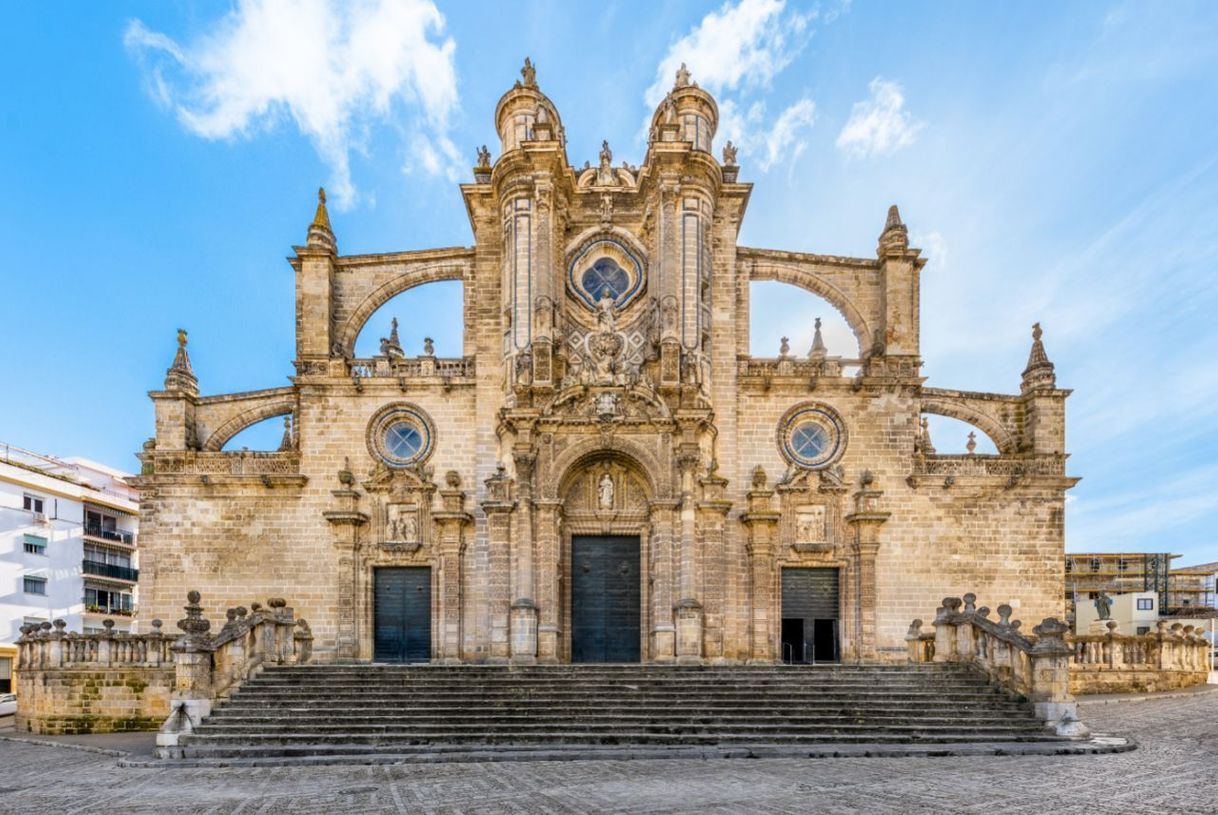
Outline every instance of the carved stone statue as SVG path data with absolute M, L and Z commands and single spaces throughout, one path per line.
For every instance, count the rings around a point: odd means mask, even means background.
M 489 168 L 491 165 L 491 161 L 490 152 L 486 145 L 482 145 L 477 152 L 477 167 L 481 169 Z
M 1098 620 L 1107 620 L 1111 619 L 1111 613 L 1112 599 L 1105 591 L 1099 591 L 1093 601 L 1098 615 Z
M 680 68 L 676 71 L 675 87 L 679 88 L 689 86 L 691 83 L 691 75 L 685 63 L 681 63 Z
M 724 165 L 733 166 L 737 164 L 737 155 L 738 149 L 729 139 L 724 146 L 722 151 L 723 163 Z
M 598 482 L 598 506 L 602 509 L 612 509 L 614 497 L 614 484 L 612 476 L 606 472 L 601 477 Z
M 536 87 L 536 70 L 530 59 L 526 57 L 521 72 L 524 87 Z

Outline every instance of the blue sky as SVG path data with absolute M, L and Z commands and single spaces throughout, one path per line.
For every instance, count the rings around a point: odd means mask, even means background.
M 1036 320 L 1069 400 L 1069 472 L 1085 478 L 1070 494 L 1067 537 L 1070 550 L 1171 550 L 1188 562 L 1218 560 L 1218 329 L 1218 7 L 1206 2 L 1040 4 L 749 1 L 703 4 L 535 2 L 510 13 L 490 4 L 384 0 L 329 5 L 322 0 L 252 0 L 228 5 L 180 2 L 12 6 L 0 62 L 9 81 L 0 97 L 0 155 L 7 182 L 0 198 L 0 238 L 6 251 L 0 336 L 0 441 L 61 455 L 83 455 L 126 469 L 153 426 L 147 390 L 160 386 L 179 325 L 190 330 L 192 359 L 204 393 L 283 385 L 293 356 L 293 277 L 284 257 L 303 239 L 319 183 L 331 189 L 331 214 L 342 253 L 470 244 L 471 237 L 456 183 L 469 178 L 477 144 L 495 145 L 492 110 L 527 54 L 564 119 L 572 163 L 594 160 L 602 139 L 631 164 L 644 158 L 643 124 L 680 60 L 718 97 L 725 118 L 719 136 L 740 143 L 741 178 L 756 183 L 741 244 L 871 257 L 889 203 L 899 203 L 914 242 L 929 256 L 922 296 L 924 369 L 932 386 L 1015 392 Z M 773 355 L 782 335 L 805 351 L 814 315 L 825 318 L 831 353 L 852 354 L 844 323 L 825 303 L 766 285 L 754 289 L 754 353 Z M 375 317 L 359 347 L 370 349 L 397 313 L 408 351 L 433 335 L 440 355 L 459 353 L 459 288 L 443 283 L 404 295 Z M 965 427 L 943 419 L 931 427 L 941 452 L 963 450 Z M 276 426 L 250 429 L 238 443 L 257 448 L 279 439 Z

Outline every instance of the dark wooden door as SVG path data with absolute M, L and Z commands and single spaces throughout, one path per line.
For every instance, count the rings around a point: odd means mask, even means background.
M 640 586 L 640 542 L 638 537 L 575 537 L 572 541 L 572 609 L 571 656 L 572 662 L 638 662 L 640 658 L 641 609 Z
M 839 570 L 832 568 L 783 568 L 782 581 L 783 660 L 794 662 L 833 662 L 839 659 L 837 620 L 839 616 Z
M 427 662 L 431 655 L 431 567 L 407 567 L 403 568 L 379 568 L 375 570 L 375 629 L 374 660 L 380 662 Z

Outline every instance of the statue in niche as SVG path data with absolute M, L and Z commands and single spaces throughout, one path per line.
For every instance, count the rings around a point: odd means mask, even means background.
M 599 508 L 605 510 L 613 508 L 614 494 L 615 488 L 612 476 L 607 472 L 600 477 L 597 488 L 598 498 L 598 504 Z
M 400 542 L 417 542 L 419 538 L 419 529 L 417 509 L 414 505 L 398 505 L 389 505 L 387 524 L 388 540 Z

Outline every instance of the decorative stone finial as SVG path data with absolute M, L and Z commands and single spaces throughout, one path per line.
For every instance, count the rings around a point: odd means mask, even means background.
M 810 360 L 824 360 L 827 355 L 827 348 L 824 342 L 821 329 L 822 321 L 818 316 L 814 321 L 814 336 L 812 345 L 808 355 Z
M 785 336 L 781 338 L 780 347 L 780 358 L 784 358 L 788 357 L 790 349 L 789 344 L 789 338 Z
M 1054 389 L 1056 385 L 1054 366 L 1047 356 L 1042 340 L 1043 333 L 1039 321 L 1033 325 L 1032 334 L 1033 341 L 1027 364 L 1022 377 L 1021 392 L 1026 393 L 1030 391 L 1044 389 Z
M 458 489 L 461 485 L 461 481 L 460 474 L 455 470 L 448 470 L 445 475 L 446 485 L 451 489 Z
M 754 468 L 752 475 L 752 486 L 754 490 L 760 490 L 765 489 L 767 482 L 767 475 L 763 467 L 759 465 Z
M 936 451 L 932 442 L 929 430 L 929 421 L 927 417 L 923 416 L 920 423 L 921 429 L 919 444 L 919 450 L 924 455 L 934 455 Z
M 314 217 L 308 229 L 306 244 L 311 248 L 319 248 L 328 250 L 332 253 L 337 251 L 336 241 L 332 229 L 326 205 L 326 194 L 323 186 L 318 189 L 318 202 Z
M 974 455 L 977 444 L 975 431 L 969 431 L 967 439 L 966 448 L 969 455 Z
M 683 61 L 676 72 L 675 79 L 674 88 L 681 88 L 691 85 L 691 75 L 686 65 Z
M 724 146 L 722 152 L 723 164 L 729 166 L 737 166 L 737 156 L 738 148 L 729 139 Z
M 398 331 L 398 322 L 395 316 L 391 321 L 391 331 L 388 338 L 381 338 L 380 343 L 380 355 L 394 359 L 402 359 L 405 355 L 401 346 Z
M 154 632 L 155 633 L 159 634 L 163 625 L 163 621 L 159 619 L 154 619 L 149 622 Z
M 880 237 L 878 250 L 881 255 L 889 251 L 903 252 L 909 248 L 908 234 L 907 229 L 901 219 L 897 205 L 891 205 L 888 211 L 885 227 Z
M 435 353 L 434 348 L 434 340 L 430 337 L 425 337 L 423 343 L 423 354 L 426 356 L 434 356 Z
M 284 429 L 279 448 L 279 451 L 284 452 L 294 449 L 292 426 L 292 414 L 289 413 L 284 416 Z
M 165 390 L 179 390 L 198 395 L 198 386 L 197 379 L 194 375 L 187 350 L 187 333 L 185 329 L 179 328 L 177 332 L 177 341 L 178 345 L 172 365 L 166 372 L 165 385 Z
M 184 608 L 186 617 L 178 621 L 177 625 L 185 634 L 190 639 L 200 638 L 206 635 L 211 625 L 210 621 L 203 617 L 203 610 L 200 604 L 201 595 L 197 590 L 190 590 L 187 595 L 187 604 Z
M 536 74 L 536 69 L 527 56 L 520 71 L 524 87 L 532 88 L 537 87 Z

